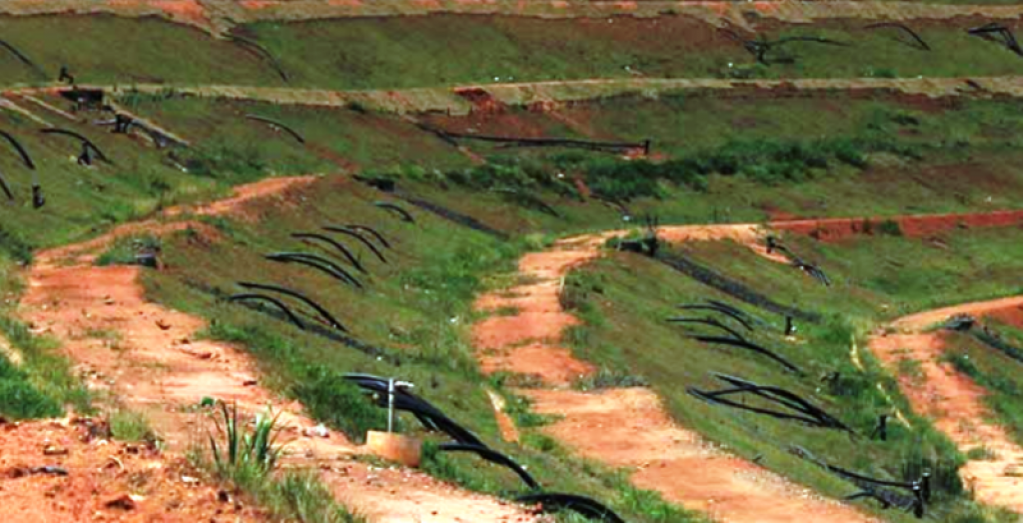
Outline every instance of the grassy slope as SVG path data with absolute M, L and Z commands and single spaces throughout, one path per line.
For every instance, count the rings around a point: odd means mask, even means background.
M 580 355 L 618 374 L 643 375 L 660 394 L 678 420 L 750 458 L 762 453 L 764 465 L 836 496 L 850 489 L 785 453 L 788 444 L 799 444 L 837 464 L 877 475 L 902 478 L 903 468 L 922 459 L 955 459 L 948 443 L 916 418 L 914 432 L 897 425 L 888 443 L 850 439 L 840 434 L 709 406 L 685 394 L 687 385 L 710 390 L 722 388 L 709 373 L 722 372 L 793 389 L 818 403 L 861 432 L 870 434 L 876 415 L 892 409 L 873 387 L 873 382 L 884 383 L 889 391 L 898 389 L 861 349 L 868 371 L 857 371 L 848 358 L 852 339 L 864 348 L 866 330 L 877 322 L 910 312 L 947 304 L 1015 293 L 1020 231 L 1015 229 L 952 234 L 942 238 L 942 247 L 931 241 L 885 236 L 862 239 L 839 245 L 822 245 L 807 239 L 790 239 L 793 248 L 803 257 L 820 263 L 835 283 L 828 290 L 791 268 L 760 259 L 740 246 L 728 244 L 696 244 L 685 249 L 690 255 L 778 301 L 826 314 L 825 325 L 801 325 L 798 343 L 787 342 L 776 335 L 759 335 L 755 338 L 802 366 L 808 376 L 801 380 L 765 359 L 732 349 L 710 347 L 684 338 L 682 329 L 664 322 L 676 304 L 716 298 L 738 303 L 655 262 L 628 255 L 612 256 L 584 269 L 569 279 L 569 303 L 575 303 L 587 326 L 572 332 L 573 345 Z M 842 374 L 846 386 L 832 390 L 819 379 L 836 370 Z M 936 509 L 951 521 L 971 509 L 953 504 Z M 759 311 L 778 328 L 781 319 Z M 906 411 L 905 402 L 896 396 L 898 407 Z
M 263 85 L 278 85 L 282 83 L 275 73 L 252 54 L 232 43 L 217 40 L 199 30 L 153 18 L 125 19 L 112 16 L 49 16 L 45 17 L 0 17 L 0 28 L 5 40 L 23 52 L 47 72 L 47 78 L 41 78 L 6 52 L 0 58 L 0 71 L 4 71 L 4 83 L 55 81 L 61 65 L 67 65 L 80 83 L 120 82 L 201 84 L 206 83 Z
M 412 380 L 421 394 L 482 436 L 484 440 L 511 454 L 552 489 L 586 493 L 611 502 L 635 521 L 681 521 L 677 512 L 661 518 L 652 513 L 659 506 L 645 496 L 627 489 L 612 473 L 562 457 L 542 436 L 529 437 L 522 446 L 500 443 L 490 404 L 466 339 L 473 315 L 468 308 L 475 294 L 488 284 L 481 277 L 497 269 L 510 270 L 522 245 L 503 243 L 416 211 L 417 225 L 404 224 L 371 204 L 382 196 L 369 190 L 339 180 L 325 181 L 291 201 L 289 206 L 266 213 L 257 224 L 217 221 L 223 235 L 215 244 L 185 233 L 163 242 L 168 271 L 146 274 L 148 294 L 160 302 L 213 319 L 210 335 L 244 343 L 262 362 L 270 384 L 303 401 L 312 414 L 359 437 L 366 428 L 382 428 L 382 411 L 368 406 L 365 400 L 339 383 L 343 372 L 366 372 Z M 262 252 L 302 247 L 287 237 L 291 231 L 314 230 L 323 223 L 372 223 L 395 245 L 385 253 L 391 263 L 383 265 L 364 250 L 361 256 L 373 275 L 362 279 L 368 289 L 356 291 L 302 267 L 277 265 L 260 258 Z M 234 280 L 274 282 L 305 291 L 334 313 L 360 340 L 387 348 L 389 354 L 400 358 L 400 365 L 365 354 L 241 307 L 223 304 L 201 289 L 214 287 L 235 293 Z M 509 494 L 522 489 L 518 480 L 504 471 L 468 458 L 433 457 L 427 469 L 480 490 Z M 648 502 L 645 508 L 629 508 L 636 495 Z M 419 425 L 410 417 L 403 421 L 409 431 Z
M 282 62 L 294 86 L 348 89 L 419 87 L 467 83 L 556 80 L 599 77 L 746 77 L 982 76 L 1019 74 L 1023 65 L 1014 54 L 995 44 L 962 33 L 972 20 L 956 21 L 954 26 L 915 23 L 934 51 L 923 52 L 893 41 L 893 34 L 885 31 L 863 31 L 858 25 L 832 21 L 808 27 L 770 24 L 761 30 L 771 38 L 792 35 L 820 35 L 857 45 L 849 47 L 797 44 L 786 47 L 786 52 L 796 57 L 795 63 L 759 67 L 741 45 L 702 21 L 672 16 L 641 20 L 626 17 L 566 20 L 458 15 L 438 15 L 426 17 L 363 18 L 295 23 L 259 23 L 238 30 L 266 45 Z M 200 31 L 151 18 L 135 20 L 106 16 L 0 17 L 4 38 L 44 68 L 45 79 L 8 54 L 0 54 L 0 68 L 7 84 L 55 80 L 59 66 L 67 64 L 80 82 L 145 82 L 285 85 L 270 66 L 237 44 L 215 39 Z M 60 38 L 38 38 L 39 34 L 57 34 Z M 454 49 L 460 59 L 450 60 Z
M 1016 195 L 1023 187 L 1017 171 L 1022 159 L 1014 152 L 1023 118 L 1013 103 L 973 101 L 942 108 L 934 104 L 887 100 L 861 100 L 835 95 L 817 97 L 778 99 L 721 99 L 693 96 L 667 96 L 656 99 L 633 98 L 613 99 L 561 108 L 556 115 L 514 111 L 490 120 L 431 117 L 430 123 L 456 131 L 513 136 L 556 136 L 635 141 L 652 138 L 655 153 L 677 159 L 726 154 L 731 146 L 742 145 L 745 153 L 754 153 L 771 145 L 803 143 L 809 150 L 821 150 L 816 141 L 863 143 L 863 152 L 894 145 L 916 152 L 921 160 L 890 154 L 873 154 L 865 173 L 831 158 L 828 169 L 801 170 L 789 179 L 756 177 L 751 169 L 767 161 L 762 157 L 740 158 L 738 176 L 710 176 L 706 193 L 666 185 L 661 200 L 647 199 L 629 203 L 635 215 L 655 209 L 665 223 L 690 223 L 763 220 L 773 211 L 816 216 L 854 216 L 880 214 L 945 212 L 1016 207 Z M 474 151 L 528 166 L 557 160 L 565 151 L 546 152 L 490 149 L 476 142 L 466 142 Z M 452 203 L 457 208 L 479 213 L 474 202 Z M 571 209 L 568 200 L 547 200 L 551 203 Z M 492 185 L 514 184 L 511 176 Z M 447 180 L 454 180 L 457 173 L 448 173 Z

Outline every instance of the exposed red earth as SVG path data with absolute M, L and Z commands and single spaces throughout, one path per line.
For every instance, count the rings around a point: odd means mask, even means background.
M 242 349 L 225 344 L 196 339 L 196 332 L 204 327 L 204 320 L 145 301 L 137 267 L 118 266 L 100 267 L 90 264 L 98 252 L 117 238 L 139 232 L 158 233 L 192 227 L 200 237 L 213 241 L 216 233 L 196 222 L 155 220 L 121 227 L 95 240 L 40 253 L 27 275 L 28 287 L 21 304 L 21 315 L 37 333 L 54 336 L 81 372 L 88 374 L 91 387 L 112 392 L 117 403 L 145 413 L 174 456 L 179 456 L 193 443 L 206 440 L 202 419 L 193 409 L 205 396 L 238 404 L 240 410 L 252 414 L 271 406 L 283 414 L 289 466 L 315 467 L 340 501 L 372 522 L 524 522 L 536 519 L 525 509 L 451 486 L 418 472 L 397 468 L 377 468 L 352 460 L 364 450 L 348 441 L 341 433 L 331 431 L 325 439 L 308 430 L 317 424 L 303 414 L 301 405 L 278 397 L 260 385 L 258 368 Z M 229 199 L 194 208 L 169 210 L 163 219 L 196 215 L 229 215 L 245 219 L 263 207 L 288 204 L 283 196 L 313 184 L 315 177 L 272 179 L 239 188 Z
M 984 403 L 985 390 L 966 376 L 956 371 L 951 364 L 940 360 L 946 350 L 946 334 L 939 331 L 927 332 L 923 330 L 958 314 L 968 314 L 975 317 L 994 316 L 1013 319 L 1017 324 L 1023 321 L 1023 296 L 982 302 L 971 303 L 929 311 L 905 317 L 892 323 L 892 332 L 881 330 L 872 337 L 869 348 L 894 373 L 900 362 L 907 359 L 919 362 L 919 377 L 899 375 L 900 385 L 915 411 L 932 418 L 937 428 L 947 434 L 964 453 L 981 447 L 989 451 L 989 458 L 970 460 L 962 470 L 962 476 L 980 502 L 1002 506 L 1023 514 L 1023 449 L 1010 438 L 1005 429 L 991 421 L 991 412 Z
M 547 387 L 519 390 L 534 401 L 535 411 L 562 417 L 545 430 L 583 456 L 614 466 L 634 470 L 631 479 L 636 486 L 659 491 L 666 499 L 701 510 L 722 521 L 792 521 L 792 514 L 805 514 L 814 521 L 868 521 L 872 519 L 847 505 L 824 499 L 760 467 L 717 449 L 699 435 L 673 422 L 654 393 L 645 388 L 623 388 L 584 393 L 566 389 L 574 380 L 596 371 L 592 364 L 576 359 L 560 339 L 565 329 L 579 322 L 559 304 L 559 292 L 567 272 L 600 256 L 600 248 L 608 238 L 621 235 L 626 231 L 611 231 L 558 241 L 551 250 L 526 255 L 519 262 L 518 275 L 522 283 L 479 297 L 475 307 L 482 312 L 515 309 L 515 314 L 491 315 L 474 325 L 473 337 L 482 369 L 488 373 L 502 371 L 533 376 Z M 983 440 L 1001 456 L 997 461 L 971 462 L 964 470 L 981 500 L 1016 507 L 1008 498 L 1019 497 L 1017 480 L 1005 473 L 1014 471 L 1023 451 L 1010 442 L 1003 430 L 985 423 L 980 388 L 936 362 L 940 352 L 935 340 L 923 335 L 916 337 L 877 337 L 871 346 L 881 358 L 907 343 L 925 363 L 928 387 L 908 392 L 916 408 L 933 415 L 921 398 L 943 405 L 947 418 L 938 417 L 938 425 L 967 450 Z M 768 229 L 814 235 L 826 241 L 867 233 L 888 218 L 848 218 L 813 220 L 785 220 L 769 223 L 765 229 L 753 224 L 663 227 L 657 230 L 661 239 L 670 243 L 731 240 L 777 262 L 787 262 L 783 257 L 768 254 L 761 242 Z M 892 218 L 908 236 L 920 236 L 963 227 L 996 227 L 1023 224 L 1023 212 L 1007 211 L 983 214 L 906 216 Z M 931 312 L 899 321 L 896 326 L 922 326 L 939 321 L 958 311 L 978 315 L 1010 312 L 1023 322 L 1023 298 L 1016 298 Z M 962 419 L 973 429 L 956 428 Z
M 474 340 L 484 372 L 506 371 L 536 377 L 548 388 L 517 391 L 533 400 L 536 412 L 561 416 L 560 420 L 544 429 L 583 457 L 634 470 L 631 480 L 637 487 L 659 491 L 666 499 L 705 512 L 721 522 L 791 522 L 795 513 L 807 521 L 832 522 L 865 522 L 874 520 L 853 508 L 820 497 L 759 466 L 740 459 L 718 449 L 697 434 L 675 424 L 652 391 L 642 388 L 621 388 L 589 393 L 566 389 L 576 379 L 596 371 L 592 365 L 574 358 L 570 349 L 560 344 L 563 330 L 579 321 L 561 307 L 558 297 L 564 276 L 573 268 L 599 257 L 604 240 L 622 231 L 565 239 L 547 251 L 525 255 L 519 262 L 519 277 L 524 283 L 480 297 L 475 307 L 482 311 L 515 308 L 515 315 L 493 315 L 474 325 Z M 734 240 L 762 251 L 757 242 L 759 234 L 754 225 L 663 227 L 659 235 L 669 242 Z
M 179 523 L 193 523 L 198 521 L 233 522 L 267 521 L 268 516 L 255 507 L 214 486 L 205 474 L 192 468 L 183 457 L 166 454 L 145 445 L 110 441 L 102 421 L 72 416 L 65 419 L 0 424 L 0 500 L 4 522 L 75 523 L 86 521 L 129 522 L 157 521 Z M 67 475 L 56 473 L 58 469 L 66 471 Z

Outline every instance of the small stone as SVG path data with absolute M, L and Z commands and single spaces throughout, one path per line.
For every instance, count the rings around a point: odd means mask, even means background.
M 47 445 L 43 451 L 44 455 L 49 456 L 67 455 L 69 453 L 68 449 L 55 445 Z
M 124 510 L 128 511 L 136 509 L 136 503 L 128 494 L 122 494 L 105 502 L 104 504 L 107 508 Z

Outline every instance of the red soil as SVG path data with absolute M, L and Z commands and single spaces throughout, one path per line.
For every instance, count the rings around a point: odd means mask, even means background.
M 983 503 L 1007 507 L 1016 512 L 1023 512 L 1023 480 L 1020 473 L 1023 466 L 1023 449 L 1013 441 L 1003 428 L 990 422 L 991 414 L 984 402 L 985 390 L 966 376 L 959 373 L 950 364 L 939 361 L 946 347 L 945 336 L 942 332 L 923 333 L 919 331 L 955 314 L 969 314 L 980 317 L 988 315 L 1014 318 L 1015 323 L 1023 322 L 1020 307 L 1023 303 L 1023 296 L 945 308 L 905 317 L 893 323 L 900 333 L 875 335 L 870 342 L 871 351 L 893 372 L 897 372 L 899 361 L 910 359 L 920 363 L 920 376 L 899 376 L 900 385 L 915 410 L 934 419 L 936 427 L 947 434 L 964 453 L 982 447 L 994 453 L 992 458 L 969 461 L 962 471 L 963 478 L 974 490 L 976 498 Z
M 1004 227 L 1023 224 L 1023 211 L 997 211 L 989 213 L 905 216 L 894 218 L 875 217 L 871 218 L 839 218 L 811 219 L 776 222 L 770 223 L 773 229 L 808 235 L 826 241 L 836 241 L 860 234 L 868 234 L 884 222 L 891 221 L 898 223 L 903 234 L 907 236 L 920 237 L 927 236 L 946 231 L 967 228 L 994 227 Z
M 518 266 L 522 283 L 502 292 L 481 296 L 476 305 L 477 310 L 490 311 L 512 307 L 517 312 L 512 316 L 491 316 L 474 325 L 474 339 L 484 372 L 506 371 L 534 376 L 551 389 L 527 389 L 519 392 L 532 398 L 537 412 L 562 416 L 561 420 L 544 429 L 583 456 L 614 466 L 635 469 L 630 479 L 636 486 L 660 492 L 666 499 L 706 511 L 720 521 L 790 522 L 796 513 L 806 521 L 835 522 L 858 522 L 871 521 L 853 508 L 821 499 L 760 467 L 713 448 L 697 434 L 675 425 L 655 394 L 646 389 L 612 389 L 597 393 L 576 392 L 565 389 L 573 380 L 594 370 L 590 364 L 577 360 L 560 342 L 563 330 L 579 321 L 562 309 L 559 299 L 560 287 L 568 271 L 601 255 L 599 249 L 606 239 L 622 230 L 559 241 L 552 250 L 525 255 Z M 759 230 L 753 225 L 662 227 L 660 236 L 669 242 L 733 240 L 758 249 Z
M 149 447 L 110 441 L 102 434 L 104 426 L 97 420 L 72 417 L 68 419 L 22 423 L 0 423 L 0 501 L 6 522 L 32 521 L 43 523 L 75 523 L 85 521 L 133 522 L 152 521 L 191 523 L 199 521 L 265 521 L 269 518 L 259 510 L 225 493 L 218 495 L 219 490 L 202 473 L 191 468 L 183 458 L 169 456 Z M 39 466 L 57 466 L 67 471 L 67 476 L 30 472 Z
M 189 226 L 189 222 L 160 223 L 150 222 L 120 227 L 97 240 L 40 253 L 28 275 L 29 286 L 22 302 L 22 315 L 37 332 L 56 336 L 66 354 L 91 378 L 91 387 L 112 391 L 119 403 L 145 413 L 170 450 L 180 455 L 192 443 L 205 441 L 201 417 L 191 410 L 206 396 L 235 403 L 246 413 L 260 412 L 269 405 L 283 414 L 289 465 L 320 467 L 323 480 L 345 504 L 375 522 L 421 521 L 430 523 L 534 520 L 522 509 L 486 497 L 470 494 L 419 473 L 403 470 L 380 470 L 350 459 L 362 450 L 334 431 L 325 439 L 307 431 L 317 424 L 303 415 L 301 405 L 276 396 L 259 385 L 258 368 L 245 352 L 227 344 L 196 340 L 196 333 L 206 325 L 200 319 L 147 302 L 138 279 L 139 267 L 96 267 L 89 264 L 96 253 L 118 237 L 140 231 L 163 232 Z M 194 214 L 239 216 L 247 219 L 255 215 L 255 202 L 263 207 L 274 204 L 267 201 L 314 182 L 310 177 L 273 179 L 237 189 L 232 198 L 190 210 Z M 180 216 L 184 211 L 175 208 L 167 216 Z
M 732 522 L 785 523 L 793 521 L 797 514 L 801 521 L 828 522 L 862 522 L 870 520 L 851 507 L 823 499 L 756 465 L 730 455 L 712 446 L 695 433 L 679 427 L 669 418 L 656 395 L 648 389 L 634 388 L 591 393 L 560 390 L 533 390 L 523 391 L 534 401 L 536 412 L 565 416 L 545 431 L 566 443 L 577 452 L 592 459 L 599 459 L 608 465 L 633 469 L 632 483 L 640 488 L 658 491 L 668 500 L 706 513 L 717 521 Z

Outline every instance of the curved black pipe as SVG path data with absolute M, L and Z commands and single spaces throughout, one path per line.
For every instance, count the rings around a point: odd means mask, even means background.
M 324 226 L 321 229 L 328 231 L 347 235 L 357 239 L 364 245 L 372 251 L 381 262 L 388 263 L 386 259 L 375 245 L 356 231 L 346 227 Z
M 100 159 L 108 163 L 112 163 L 106 155 L 90 140 L 84 136 L 76 132 L 64 129 L 56 128 L 51 129 L 43 129 L 39 131 L 44 134 L 59 134 L 73 137 L 78 139 L 92 149 Z
M 531 489 L 537 489 L 541 487 L 530 474 L 517 463 L 505 455 L 486 447 L 478 445 L 472 445 L 457 443 L 447 443 L 438 445 L 438 451 L 453 452 L 471 452 L 476 454 L 483 459 L 499 465 L 505 466 L 515 472 L 526 484 Z
M 2 189 L 4 193 L 10 201 L 14 201 L 14 196 L 5 178 L 0 173 L 0 189 Z
M 284 82 L 289 83 L 290 78 L 277 59 L 267 49 L 257 42 L 235 35 L 228 34 L 227 37 L 231 40 L 255 52 L 270 62 L 271 66 Z
M 601 520 L 606 523 L 625 523 L 623 519 L 610 509 L 595 500 L 582 496 L 570 494 L 544 492 L 546 493 L 529 494 L 518 497 L 515 501 L 526 504 L 541 504 L 543 512 L 553 512 L 561 510 L 572 510 L 589 519 Z
M 0 136 L 3 136 L 18 152 L 26 166 L 31 170 L 35 170 L 36 166 L 25 149 L 12 135 L 5 131 L 0 130 Z
M 375 202 L 374 205 L 378 207 L 383 209 L 390 210 L 397 213 L 402 216 L 403 220 L 410 223 L 415 223 L 415 221 L 411 214 L 407 211 L 399 206 L 395 204 L 387 202 Z
M 275 120 L 257 115 L 251 114 L 247 114 L 244 116 L 248 119 L 272 125 L 283 130 L 295 138 L 300 144 L 305 144 L 307 140 L 296 131 L 287 125 Z
M 17 57 L 21 62 L 30 67 L 43 78 L 47 77 L 46 73 L 42 69 L 19 50 L 4 40 L 0 40 L 0 45 Z
M 693 323 L 706 325 L 718 328 L 724 331 L 736 339 L 744 340 L 743 336 L 736 331 L 716 320 L 709 318 L 684 318 L 680 317 L 678 318 L 668 318 L 667 321 L 675 323 Z
M 802 372 L 798 367 L 772 352 L 764 348 L 744 340 L 725 337 L 707 336 L 694 336 L 695 339 L 707 343 L 718 343 L 748 349 L 765 355 L 779 363 L 791 371 L 801 374 Z
M 728 316 L 740 323 L 745 328 L 749 331 L 753 331 L 754 329 L 751 324 L 739 315 L 726 309 L 721 308 L 713 305 L 706 305 L 698 304 L 696 305 L 684 305 L 678 306 L 679 309 L 688 310 L 706 310 L 719 312 Z
M 864 29 L 896 28 L 906 33 L 916 41 L 922 50 L 930 51 L 931 49 L 929 45 L 914 31 L 907 26 L 903 24 L 892 22 L 882 22 L 866 25 Z
M 273 261 L 285 263 L 297 263 L 312 267 L 344 283 L 353 285 L 360 289 L 363 288 L 362 284 L 336 264 L 327 259 L 314 254 L 297 252 L 280 252 L 263 255 L 266 258 Z
M 458 443 L 475 446 L 486 447 L 484 443 L 474 434 L 448 417 L 441 411 L 425 400 L 404 389 L 397 389 L 395 393 L 394 408 L 411 412 L 429 429 L 442 431 L 450 436 Z M 344 378 L 355 383 L 360 387 L 378 393 L 378 406 L 386 408 L 388 404 L 388 380 L 380 377 L 366 374 L 346 374 Z
M 311 299 L 296 291 L 282 287 L 248 282 L 238 282 L 238 285 L 247 289 L 255 289 L 276 292 L 290 296 L 300 300 L 308 305 L 318 312 L 321 317 L 332 327 L 343 332 L 349 332 L 347 328 L 331 315 L 327 310 Z
M 380 242 L 382 246 L 388 249 L 391 249 L 391 245 L 379 232 L 374 229 L 367 226 L 362 225 L 350 224 L 343 226 L 356 231 L 364 231 L 372 235 Z
M 228 302 L 245 301 L 265 301 L 274 305 L 284 313 L 292 323 L 302 330 L 307 329 L 301 321 L 283 302 L 273 297 L 257 293 L 243 293 L 233 295 L 227 298 Z
M 346 258 L 356 269 L 364 274 L 368 274 L 368 272 L 357 258 L 353 254 L 349 249 L 339 242 L 325 235 L 314 233 L 292 233 L 290 237 L 303 240 L 307 240 L 306 243 L 310 243 L 309 240 L 317 240 L 329 244 L 343 254 Z

